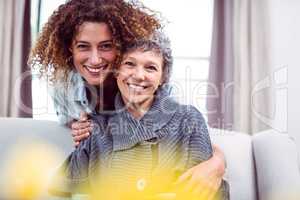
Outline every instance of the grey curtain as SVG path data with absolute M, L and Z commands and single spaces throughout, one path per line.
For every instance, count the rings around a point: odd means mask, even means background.
M 208 123 L 210 127 L 231 130 L 233 129 L 233 61 L 234 63 L 233 53 L 233 1 L 228 0 L 217 0 L 214 4 L 213 31 L 211 52 L 209 72 L 209 79 L 207 91 L 207 105 Z
M 32 117 L 32 106 L 31 83 L 31 77 L 30 68 L 26 65 L 30 47 L 31 40 L 30 25 L 30 0 L 2 0 L 0 3 L 0 62 L 1 69 L 0 78 L 0 117 Z
M 273 94 L 272 69 L 269 56 L 270 50 L 269 40 L 271 36 L 269 26 L 268 0 L 215 0 L 214 16 L 213 35 L 209 76 L 208 95 L 207 100 L 208 122 L 211 127 L 240 131 L 252 134 L 272 127 L 273 119 Z

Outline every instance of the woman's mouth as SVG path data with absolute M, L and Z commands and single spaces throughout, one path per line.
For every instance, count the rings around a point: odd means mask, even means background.
M 90 74 L 95 75 L 99 75 L 100 72 L 105 70 L 106 68 L 107 70 L 108 64 L 104 64 L 106 65 L 102 65 L 97 67 L 92 67 L 84 65 L 84 67 Z
M 148 86 L 139 85 L 137 84 L 127 83 L 128 86 L 130 90 L 137 91 L 135 92 L 140 92 L 148 88 Z

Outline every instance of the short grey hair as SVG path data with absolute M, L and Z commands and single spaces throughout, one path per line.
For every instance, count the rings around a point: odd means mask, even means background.
M 161 55 L 163 59 L 163 84 L 168 83 L 171 75 L 172 67 L 173 63 L 173 59 L 171 47 L 170 40 L 165 34 L 162 30 L 156 30 L 150 37 L 149 39 L 139 39 L 127 45 L 123 50 L 123 54 L 131 52 L 135 50 L 150 51 L 155 51 Z

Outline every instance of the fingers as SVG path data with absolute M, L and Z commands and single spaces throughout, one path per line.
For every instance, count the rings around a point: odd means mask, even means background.
M 204 184 L 204 183 L 198 185 L 193 191 L 193 195 L 199 197 L 200 199 L 213 200 L 218 191 L 219 185 L 221 184 L 217 183 L 220 181 L 216 179 L 213 180 L 209 182 Z
M 214 199 L 221 185 L 222 179 L 216 177 L 205 180 L 198 180 L 197 184 L 193 189 L 192 194 L 193 192 L 193 196 L 199 197 L 199 199 L 212 200 Z
M 72 129 L 72 136 L 74 137 L 82 135 L 86 135 L 84 134 L 89 133 L 92 131 L 92 127 L 86 127 L 88 128 L 76 129 Z
M 88 120 L 88 116 L 87 113 L 82 111 L 80 114 L 80 118 L 79 121 L 84 121 Z
M 192 176 L 194 169 L 195 168 L 192 168 L 188 170 L 179 177 L 174 184 L 174 185 L 178 185 L 181 184 L 186 181 Z
M 215 190 L 211 188 L 205 188 L 199 196 L 200 199 L 210 200 L 214 200 L 217 194 L 218 190 Z
M 199 169 L 197 172 L 197 168 L 191 168 L 191 169 L 187 171 L 187 172 L 180 176 L 176 182 L 176 187 L 178 187 L 179 191 L 183 193 L 184 194 L 190 194 L 192 198 L 193 197 L 196 197 L 196 199 L 201 199 L 210 200 L 214 199 L 216 195 L 221 184 L 222 179 L 220 177 L 216 176 L 205 176 L 205 174 L 203 174 L 199 173 Z
M 80 142 L 74 142 L 74 146 L 77 147 L 79 146 Z
M 81 141 L 89 137 L 90 133 L 88 132 L 85 133 L 80 135 L 78 135 L 73 137 L 73 139 L 75 143 L 78 142 L 80 143 Z
M 91 121 L 87 120 L 87 116 L 86 114 L 82 112 L 80 118 L 80 120 L 72 123 L 71 127 L 72 131 L 71 131 L 73 139 L 75 143 L 75 144 L 73 145 L 77 147 L 81 141 L 89 137 L 90 134 L 93 128 Z
M 86 121 L 82 122 L 83 121 L 76 121 L 78 122 L 73 122 L 71 126 L 72 130 L 78 130 L 86 128 L 89 128 L 91 126 L 91 122 L 90 121 Z
M 194 177 L 192 176 L 187 182 L 184 186 L 183 188 L 183 192 L 188 193 L 192 192 L 197 185 L 201 185 L 201 182 Z

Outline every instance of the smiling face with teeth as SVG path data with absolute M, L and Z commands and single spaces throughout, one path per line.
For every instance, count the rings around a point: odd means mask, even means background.
M 163 82 L 163 59 L 161 55 L 157 52 L 149 50 L 150 51 L 145 51 L 137 49 L 130 52 L 124 54 L 121 64 L 116 75 L 118 87 L 121 93 L 122 98 L 125 104 L 130 103 L 131 106 L 133 103 L 135 108 L 141 108 L 145 111 L 149 109 L 153 101 L 155 92 L 158 88 Z
M 116 49 L 113 43 L 111 31 L 106 23 L 98 22 L 85 22 L 79 26 L 78 31 L 73 40 L 70 50 L 73 56 L 73 63 L 76 69 L 81 75 L 90 85 L 101 86 L 108 75 L 112 69 L 112 64 L 114 63 L 117 54 Z

